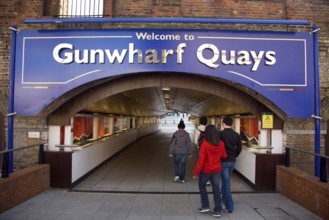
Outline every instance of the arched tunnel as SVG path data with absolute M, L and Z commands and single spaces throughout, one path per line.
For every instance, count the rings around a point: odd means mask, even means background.
M 286 117 L 278 108 L 260 94 L 242 85 L 218 78 L 186 73 L 148 72 L 149 73 L 128 74 L 117 77 L 110 77 L 91 82 L 68 92 L 56 100 L 39 114 L 48 115 L 49 137 L 49 144 L 51 151 L 55 151 L 62 146 L 62 153 L 47 152 L 49 163 L 61 171 L 63 167 L 72 167 L 66 175 L 62 174 L 53 178 L 59 180 L 66 179 L 62 176 L 67 176 L 65 187 L 69 187 L 83 176 L 128 146 L 134 143 L 142 137 L 159 129 L 158 124 L 161 118 L 171 113 L 186 113 L 194 119 L 204 116 L 211 118 L 220 118 L 224 116 L 232 116 L 236 118 L 254 119 L 258 124 L 264 112 L 273 112 L 274 121 L 273 128 L 278 130 L 279 143 L 281 139 L 282 120 Z M 89 122 L 74 124 L 75 116 L 82 116 L 83 120 L 88 117 Z M 144 122 L 135 126 L 136 118 L 142 119 L 151 118 L 144 127 Z M 253 125 L 253 132 L 259 133 L 259 125 Z M 259 187 L 269 187 L 265 183 Z M 77 137 L 74 133 L 78 127 L 78 131 Z M 163 147 L 160 151 L 168 145 L 162 143 Z M 249 161 L 248 157 L 240 161 Z M 165 134 L 162 140 L 168 139 Z M 98 127 L 103 131 L 100 135 Z M 277 146 L 280 151 L 281 143 Z M 127 127 L 123 128 L 123 122 Z M 174 125 L 173 130 L 178 128 Z M 273 180 L 270 187 L 273 187 Z M 161 140 L 160 135 L 157 139 Z
M 234 115 L 255 117 L 260 120 L 261 112 L 273 112 L 277 123 L 280 123 L 284 116 L 278 108 L 259 94 L 248 89 L 244 86 L 217 78 L 184 73 L 141 73 L 137 74 L 125 75 L 119 77 L 111 77 L 84 85 L 65 95 L 67 97 L 58 99 L 67 101 L 57 102 L 45 110 L 40 114 L 49 114 L 47 122 L 51 125 L 65 125 L 69 123 L 69 119 L 75 114 L 80 113 L 93 113 L 104 114 L 125 115 L 137 117 L 144 116 L 156 116 L 160 117 L 170 112 L 183 112 L 195 117 L 208 116 L 208 117 L 217 116 Z M 53 109 L 58 105 L 56 110 L 49 113 L 47 109 Z

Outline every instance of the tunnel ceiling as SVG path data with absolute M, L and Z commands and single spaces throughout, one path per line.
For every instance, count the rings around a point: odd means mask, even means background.
M 97 113 L 109 115 L 124 115 L 136 117 L 143 116 L 161 116 L 165 115 L 169 112 L 180 112 L 187 113 L 195 117 L 208 116 L 208 117 L 215 116 L 236 115 L 261 117 L 261 112 L 271 112 L 273 108 L 275 112 L 279 112 L 268 102 L 264 99 L 264 103 L 259 101 L 259 95 L 255 93 L 242 91 L 238 86 L 220 79 L 190 74 L 179 74 L 178 73 L 147 73 L 126 75 L 122 77 L 108 78 L 104 80 L 93 82 L 84 86 L 75 93 L 69 93 L 73 97 L 70 99 L 62 99 L 65 103 L 53 103 L 59 106 L 52 112 L 48 116 L 47 120 L 50 125 L 65 125 L 69 123 L 71 117 L 77 114 L 85 113 L 90 114 Z M 163 89 L 170 88 L 168 91 Z M 270 110 L 268 106 L 272 106 Z
M 114 95 L 108 97 L 89 105 L 80 112 L 91 112 L 107 114 L 127 115 L 138 116 L 152 115 L 161 116 L 173 111 L 189 113 L 194 116 L 213 116 L 220 115 L 243 114 L 250 114 L 250 112 L 246 112 L 243 107 L 235 104 L 234 103 L 214 95 L 190 89 L 172 88 L 167 92 L 162 90 L 162 88 L 156 88 L 146 88 L 130 90 Z M 169 99 L 169 106 L 165 101 Z

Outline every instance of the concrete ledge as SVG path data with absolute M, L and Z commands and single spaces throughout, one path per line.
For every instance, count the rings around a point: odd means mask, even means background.
M 14 171 L 8 178 L 4 178 L 0 179 L 0 213 L 5 211 L 16 206 L 21 203 L 29 199 L 50 188 L 49 171 L 49 167 L 48 163 L 43 165 L 34 165 L 30 167 Z
M 277 166 L 277 175 L 276 188 L 278 192 L 309 210 L 325 219 L 329 219 L 329 183 L 320 182 L 319 178 L 302 171 L 298 170 L 294 168 L 282 166 Z

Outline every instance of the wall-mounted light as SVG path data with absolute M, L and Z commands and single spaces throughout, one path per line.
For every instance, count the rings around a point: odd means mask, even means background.
M 163 95 L 164 99 L 170 99 L 170 94 L 168 93 L 164 93 Z
M 170 87 L 162 87 L 162 91 L 165 105 L 166 109 L 169 110 L 170 108 Z

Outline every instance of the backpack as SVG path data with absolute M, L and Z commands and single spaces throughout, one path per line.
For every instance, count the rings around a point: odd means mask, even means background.
M 198 147 L 201 148 L 201 145 L 205 137 L 205 131 L 198 130 L 200 131 L 200 133 L 198 139 Z
M 175 137 L 174 133 L 173 135 L 170 143 L 172 143 Z

